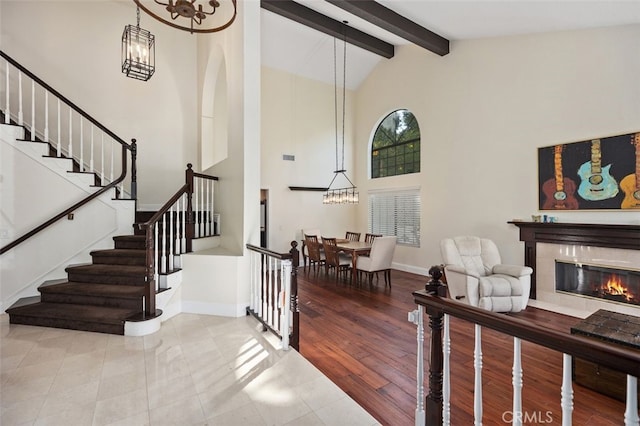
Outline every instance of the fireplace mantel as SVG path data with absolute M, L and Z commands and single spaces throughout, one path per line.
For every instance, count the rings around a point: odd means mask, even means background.
M 516 226 L 520 229 L 520 241 L 525 242 L 524 262 L 526 266 L 532 267 L 534 271 L 531 278 L 531 298 L 536 299 L 536 243 L 544 243 L 592 246 L 623 249 L 640 250 L 640 225 L 608 224 L 557 223 L 525 222 L 511 221 L 507 222 Z

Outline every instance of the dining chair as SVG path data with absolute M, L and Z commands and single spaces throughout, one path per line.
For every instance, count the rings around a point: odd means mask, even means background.
M 309 229 L 302 229 L 302 246 L 301 251 L 303 258 L 303 266 L 306 268 L 308 258 L 309 258 L 308 248 L 306 246 L 306 241 L 305 239 L 307 235 L 314 236 L 322 235 L 319 229 L 311 228 L 307 228 Z
M 345 238 L 350 241 L 359 241 L 360 239 L 361 233 L 360 233 L 348 231 L 347 230 Z
M 391 287 L 391 266 L 397 240 L 397 236 L 382 236 L 374 238 L 369 256 L 359 256 L 356 261 L 356 267 L 358 275 L 358 281 L 361 281 L 360 278 L 361 273 L 366 273 L 368 277 L 369 286 L 372 287 L 372 282 L 373 274 L 377 272 L 384 272 L 385 284 Z
M 308 252 L 309 263 L 309 267 L 313 266 L 315 272 L 317 272 L 317 267 L 323 266 L 326 262 L 326 258 L 324 250 L 320 250 L 322 244 L 318 241 L 318 237 L 315 235 L 305 235 L 305 244 L 307 248 Z
M 368 243 L 373 243 L 373 240 L 378 237 L 380 237 L 383 235 L 381 234 L 366 233 L 364 241 Z
M 335 269 L 336 282 L 342 273 L 347 277 L 351 278 L 351 272 L 352 259 L 351 255 L 348 255 L 339 251 L 337 247 L 336 238 L 326 237 L 322 237 L 322 244 L 324 248 L 324 252 L 326 257 L 325 268 L 326 274 L 328 275 L 330 269 Z

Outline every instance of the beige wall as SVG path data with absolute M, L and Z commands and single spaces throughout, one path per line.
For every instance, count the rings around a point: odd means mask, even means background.
M 640 71 L 640 25 L 454 42 L 450 54 L 443 58 L 415 46 L 398 47 L 394 59 L 382 61 L 353 95 L 348 114 L 347 170 L 361 192 L 359 206 L 322 206 L 321 193 L 288 191 L 288 185 L 325 186 L 330 179 L 335 157 L 333 141 L 333 87 L 267 68 L 262 69 L 262 187 L 270 190 L 270 247 L 283 250 L 292 236 L 299 239 L 301 227 L 314 227 L 339 236 L 347 227 L 366 233 L 368 222 L 367 212 L 368 190 L 413 187 L 421 187 L 422 203 L 421 248 L 399 247 L 393 260 L 397 268 L 425 274 L 430 266 L 441 262 L 438 242 L 445 237 L 464 234 L 475 234 L 492 238 L 500 245 L 505 262 L 523 263 L 523 244 L 518 241 L 518 230 L 506 221 L 537 213 L 537 147 L 640 131 L 640 85 L 636 82 Z M 422 136 L 421 173 L 375 180 L 369 179 L 369 143 L 376 126 L 389 112 L 399 108 L 409 108 L 418 118 Z M 556 213 L 560 221 L 585 222 L 640 223 L 640 212 L 602 211 Z M 282 161 L 282 154 L 296 155 L 296 162 Z
M 300 241 L 302 228 L 319 228 L 324 236 L 343 236 L 347 230 L 358 230 L 365 232 L 366 225 L 361 230 L 355 225 L 355 205 L 322 205 L 322 192 L 290 191 L 288 186 L 327 187 L 333 177 L 336 165 L 334 97 L 334 86 L 307 79 L 269 68 L 262 67 L 261 183 L 262 188 L 268 190 L 269 248 L 280 252 L 289 251 L 291 239 Z M 355 115 L 353 95 L 348 92 L 345 137 L 345 166 L 348 175 L 353 182 L 352 125 Z M 347 182 L 339 176 L 334 187 L 344 187 Z M 295 161 L 283 161 L 283 154 L 295 155 Z M 341 166 L 341 145 L 340 141 L 338 162 Z
M 640 25 L 590 30 L 453 42 L 450 55 L 439 57 L 415 46 L 400 47 L 392 60 L 382 62 L 358 90 L 356 106 L 355 156 L 358 160 L 356 178 L 361 196 L 357 219 L 360 227 L 366 226 L 367 190 L 389 187 L 421 186 L 422 201 L 421 249 L 398 247 L 394 260 L 398 265 L 425 268 L 440 262 L 439 241 L 448 236 L 474 234 L 494 239 L 501 249 L 505 261 L 523 263 L 523 244 L 519 242 L 517 227 L 505 223 L 514 218 L 526 219 L 537 212 L 537 147 L 640 131 Z M 371 133 L 383 116 L 398 108 L 409 108 L 418 119 L 422 136 L 421 174 L 373 180 L 368 179 L 368 150 Z M 592 211 L 555 214 L 561 221 L 584 222 L 640 223 L 640 212 Z

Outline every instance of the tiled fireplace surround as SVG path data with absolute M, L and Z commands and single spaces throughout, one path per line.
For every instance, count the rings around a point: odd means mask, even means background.
M 627 304 L 606 301 L 584 296 L 567 294 L 555 291 L 555 260 L 594 264 L 624 269 L 637 269 L 640 265 L 640 249 L 633 250 L 577 245 L 568 245 L 539 243 L 537 247 L 537 300 L 532 305 L 583 318 L 600 309 L 624 313 L 640 317 L 640 307 Z
M 534 296 L 529 305 L 577 317 L 585 318 L 600 309 L 623 313 L 640 317 L 640 306 L 618 303 L 584 296 L 555 292 L 555 261 L 579 262 L 625 269 L 640 269 L 640 226 L 631 225 L 557 224 L 519 223 L 511 222 L 520 228 L 520 240 L 525 242 L 525 264 L 535 268 L 535 285 Z

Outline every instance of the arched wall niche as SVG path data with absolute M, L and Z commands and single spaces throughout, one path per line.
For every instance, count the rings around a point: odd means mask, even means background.
M 223 49 L 217 45 L 212 47 L 205 71 L 201 110 L 201 129 L 200 150 L 201 170 L 204 171 L 228 157 L 228 127 L 229 123 L 228 116 L 227 81 L 226 64 Z

